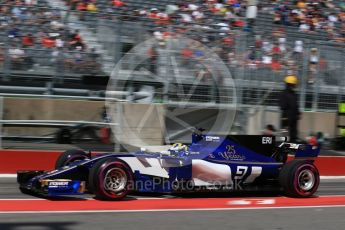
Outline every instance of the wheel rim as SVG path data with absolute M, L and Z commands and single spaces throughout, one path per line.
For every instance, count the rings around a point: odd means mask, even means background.
M 311 170 L 307 169 L 304 170 L 299 173 L 298 180 L 298 182 L 300 189 L 304 191 L 308 191 L 312 189 L 315 183 L 315 178 L 314 174 Z
M 123 169 L 119 168 L 115 168 L 108 170 L 105 176 L 104 187 L 107 190 L 114 193 L 118 193 L 124 190 L 126 186 L 127 182 L 127 177 L 126 173 Z

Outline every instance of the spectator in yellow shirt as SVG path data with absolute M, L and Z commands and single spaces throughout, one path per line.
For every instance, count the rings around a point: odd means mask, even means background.
M 297 7 L 301 9 L 304 9 L 306 7 L 306 3 L 303 1 L 298 1 L 297 3 Z
M 93 3 L 89 3 L 87 6 L 87 11 L 92 12 L 93 12 L 93 13 L 98 11 L 97 6 Z

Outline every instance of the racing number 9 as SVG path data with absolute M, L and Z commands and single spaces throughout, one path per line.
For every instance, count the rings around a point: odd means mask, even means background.
M 248 172 L 248 166 L 237 166 L 236 173 L 234 177 L 234 181 L 235 180 L 244 180 L 241 182 L 251 183 L 254 182 L 255 179 L 261 175 L 262 171 L 262 167 L 258 166 L 253 166 L 249 167 L 251 168 L 249 175 L 247 172 Z M 244 178 L 246 175 L 245 181 Z
M 237 166 L 237 169 L 234 179 L 240 180 L 244 179 L 243 178 L 246 174 L 248 170 L 248 166 Z

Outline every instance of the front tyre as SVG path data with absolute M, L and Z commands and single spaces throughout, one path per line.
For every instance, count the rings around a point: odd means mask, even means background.
M 75 149 L 71 149 L 64 152 L 60 155 L 56 161 L 55 165 L 55 169 L 57 169 L 68 165 L 74 162 L 84 160 L 89 158 L 88 154 L 81 150 Z
M 284 190 L 287 195 L 293 197 L 301 197 L 299 198 L 311 197 L 317 190 L 320 182 L 320 178 L 318 170 L 312 162 L 303 160 L 293 160 L 284 165 L 280 173 L 279 178 L 280 183 Z
M 130 168 L 124 163 L 116 159 L 104 159 L 97 162 L 92 168 L 89 175 L 89 190 L 94 193 L 97 199 L 106 200 L 118 200 L 122 199 L 127 196 L 130 191 L 133 180 L 133 175 Z

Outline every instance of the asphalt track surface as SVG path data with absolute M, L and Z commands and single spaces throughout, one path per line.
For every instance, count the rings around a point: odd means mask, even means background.
M 256 209 L 208 210 L 166 211 L 153 212 L 149 211 L 130 212 L 74 213 L 4 213 L 0 214 L 0 230 L 39 230 L 43 229 L 54 230 L 62 230 L 79 229 L 83 230 L 100 229 L 142 229 L 146 230 L 165 229 L 186 229 L 190 230 L 211 229 L 251 229 L 255 230 L 262 229 L 311 229 L 315 230 L 334 229 L 345 229 L 345 206 L 333 207 L 320 207 L 299 207 Z M 14 178 L 0 178 L 0 200 L 9 199 L 33 199 L 33 197 L 26 195 L 20 193 Z M 345 179 L 322 180 L 317 195 L 322 196 L 334 196 L 345 195 Z M 133 199 L 145 199 L 153 197 L 133 196 Z M 172 198 L 169 196 L 163 196 L 159 198 L 167 199 Z M 194 199 L 192 197 L 184 199 Z M 268 193 L 267 198 L 271 197 Z M 212 196 L 209 201 L 212 202 Z

